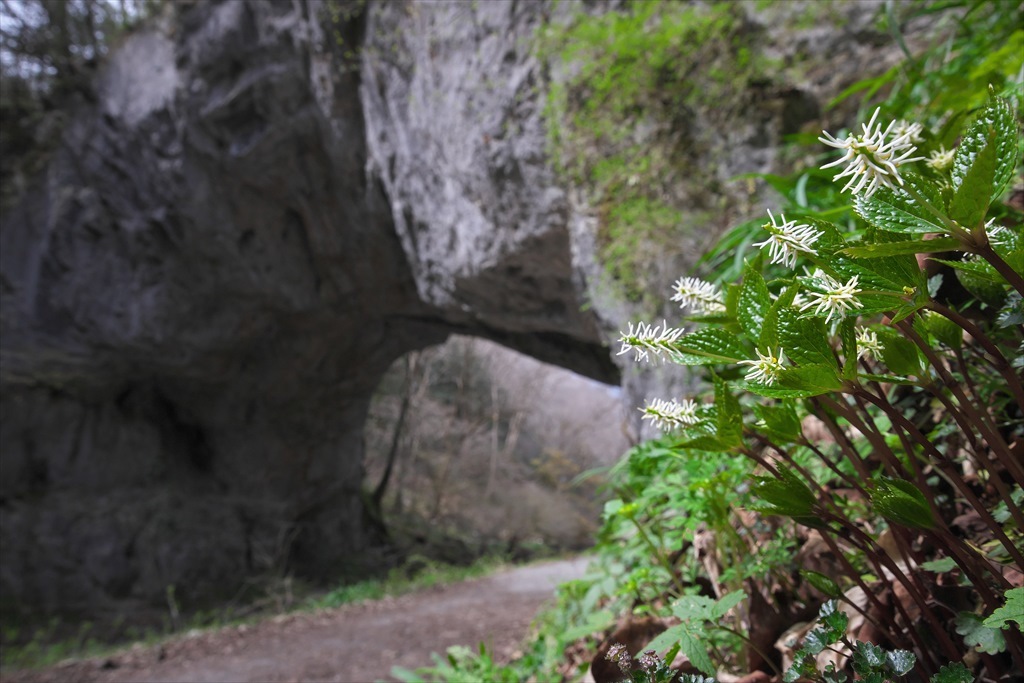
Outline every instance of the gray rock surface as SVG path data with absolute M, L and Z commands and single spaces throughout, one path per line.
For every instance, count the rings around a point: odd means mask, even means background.
M 125 41 L 96 77 L 97 99 L 72 111 L 52 158 L 18 202 L 4 212 L 0 237 L 2 364 L 0 368 L 0 546 L 0 601 L 92 610 L 126 600 L 163 601 L 168 585 L 185 601 L 234 589 L 243 578 L 285 561 L 307 577 L 361 571 L 381 542 L 361 503 L 362 432 L 368 401 L 382 372 L 403 352 L 442 341 L 452 331 L 483 336 L 608 382 L 618 378 L 591 314 L 580 313 L 584 288 L 572 265 L 565 199 L 545 166 L 537 97 L 526 96 L 537 70 L 521 42 L 537 19 L 537 6 L 482 2 L 470 19 L 467 4 L 371 4 L 365 20 L 333 19 L 324 3 L 255 1 L 185 4 Z M 345 54 L 366 33 L 362 66 Z
M 371 393 L 390 362 L 409 350 L 440 342 L 451 332 L 480 336 L 605 382 L 620 381 L 609 344 L 633 314 L 599 285 L 601 266 L 595 259 L 594 214 L 577 193 L 557 183 L 545 151 L 544 90 L 550 75 L 531 53 L 531 38 L 551 4 L 525 1 L 370 2 L 363 13 L 348 14 L 356 2 L 225 0 L 181 4 L 124 40 L 96 76 L 96 99 L 71 110 L 56 148 L 20 198 L 0 218 L 0 602 L 93 610 L 128 600 L 161 602 L 169 585 L 184 601 L 234 589 L 244 578 L 285 562 L 308 577 L 361 571 L 383 544 L 361 500 L 363 426 Z M 780 137 L 813 116 L 815 106 L 845 82 L 833 66 L 839 61 L 851 79 L 885 63 L 865 38 L 871 6 L 845 21 L 845 33 L 823 28 L 776 36 L 780 60 L 798 50 L 825 61 L 800 84 L 729 122 L 698 113 L 694 125 L 719 131 L 708 151 L 724 185 L 733 174 L 777 169 Z M 651 393 L 667 395 L 690 380 L 628 370 L 628 401 L 634 406 Z M 737 190 L 717 188 L 707 205 L 753 210 L 755 202 Z M 698 256 L 692 243 L 667 256 L 673 279 Z M 777 32 L 787 19 L 756 16 L 751 20 Z M 591 12 L 609 3 L 585 3 Z

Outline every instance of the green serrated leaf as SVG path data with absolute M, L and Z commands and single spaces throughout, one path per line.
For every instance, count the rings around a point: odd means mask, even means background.
M 927 233 L 946 233 L 947 231 L 939 219 L 935 217 L 905 190 L 898 188 L 894 189 L 882 187 L 878 189 L 871 197 L 859 196 L 854 205 L 854 211 L 867 222 L 884 230 L 900 233 L 922 234 Z M 936 191 L 933 184 L 909 173 L 904 175 L 905 183 L 927 199 L 933 206 L 941 206 L 941 200 Z
M 984 145 L 971 161 L 958 188 L 954 182 L 956 190 L 949 207 L 950 217 L 970 230 L 982 222 L 988 209 L 993 187 L 997 161 L 996 157 L 995 130 L 990 128 Z
M 917 529 L 931 529 L 935 527 L 935 522 L 925 497 L 912 482 L 884 477 L 877 481 L 870 497 L 874 510 L 890 522 Z
M 714 392 L 717 411 L 717 436 L 729 449 L 742 444 L 743 418 L 738 398 L 732 392 L 728 384 L 714 373 L 713 376 Z
M 766 434 L 781 443 L 787 443 L 797 440 L 802 432 L 801 421 L 794 402 L 784 402 L 777 404 L 755 403 L 753 409 Z
M 1000 629 L 985 626 L 982 619 L 978 615 L 967 612 L 961 612 L 955 619 L 957 633 L 963 636 L 966 644 L 976 648 L 981 652 L 991 654 L 997 654 L 1005 650 L 1005 639 Z
M 758 348 L 775 348 L 779 346 L 779 316 L 781 311 L 789 310 L 800 288 L 797 284 L 786 288 L 770 306 L 763 322 L 761 334 L 758 344 Z
M 855 318 L 850 317 L 843 319 L 839 326 L 838 331 L 841 343 L 843 359 L 842 378 L 851 380 L 855 378 L 857 374 L 857 348 L 855 322 Z
M 779 477 L 756 477 L 753 489 L 754 495 L 769 504 L 776 514 L 787 516 L 810 516 L 815 503 L 815 497 L 805 483 L 791 470 L 784 466 L 779 466 Z
M 1006 185 L 1012 177 L 1017 161 L 1018 150 L 1017 143 L 1017 126 L 1012 109 L 1008 102 L 999 98 L 992 98 L 988 105 L 978 116 L 969 128 L 955 152 L 951 176 L 954 190 L 958 190 L 967 183 L 969 171 L 974 165 L 978 156 L 991 143 L 994 147 L 995 169 L 989 198 L 994 201 L 1000 197 Z
M 778 312 L 778 328 L 779 344 L 785 351 L 787 358 L 797 365 L 813 364 L 836 365 L 836 360 L 830 342 L 824 318 L 802 318 L 800 313 L 791 307 Z
M 969 258 L 963 260 L 943 259 L 932 258 L 932 261 L 946 265 L 958 271 L 967 272 L 994 283 L 1001 283 L 1005 281 L 991 265 L 982 260 Z
M 752 339 L 760 339 L 765 317 L 772 303 L 768 288 L 760 271 L 748 262 L 744 268 L 743 275 L 737 311 L 737 318 L 744 331 Z
M 973 674 L 966 666 L 958 662 L 941 667 L 937 673 L 931 677 L 930 683 L 974 683 L 975 679 Z
M 996 319 L 997 326 L 1002 327 L 1009 327 L 1015 325 L 1024 325 L 1024 298 L 1018 292 L 1014 291 L 1010 293 L 1004 306 L 999 312 Z
M 855 643 L 853 655 L 853 665 L 855 673 L 865 676 L 873 672 L 876 672 L 886 664 L 886 653 L 881 647 L 867 642 L 859 641 Z
M 829 364 L 816 363 L 792 368 L 787 368 L 780 373 L 778 381 L 780 388 L 799 390 L 809 392 L 808 396 L 817 395 L 828 392 L 839 391 L 844 387 L 834 362 Z
M 1014 588 L 1005 592 L 1006 605 L 995 610 L 992 615 L 983 621 L 984 627 L 1002 629 L 1009 628 L 1010 622 L 1016 622 L 1019 628 L 1024 629 L 1024 588 Z
M 920 318 L 922 321 L 927 333 L 946 346 L 953 349 L 961 349 L 963 341 L 963 329 L 947 318 L 934 312 L 930 312 Z
M 950 571 L 956 568 L 956 562 L 951 558 L 944 558 L 926 562 L 921 564 L 921 567 L 926 570 L 937 573 L 941 573 Z
M 867 244 L 849 247 L 841 250 L 842 254 L 853 257 L 870 259 L 910 254 L 947 252 L 961 247 L 960 242 L 954 238 L 947 237 L 928 240 L 921 240 L 894 242 L 879 244 Z
M 706 637 L 701 630 L 694 631 L 686 622 L 670 628 L 661 634 L 645 647 L 660 652 L 672 646 L 677 645 L 695 667 L 703 673 L 713 675 L 716 670 L 708 655 L 703 642 Z
M 713 611 L 715 600 L 709 597 L 700 595 L 689 595 L 678 598 L 672 605 L 672 614 L 683 621 L 694 621 L 699 623 L 713 618 Z
M 974 296 L 980 301 L 994 308 L 1000 308 L 1004 305 L 1007 295 L 1007 287 L 1003 284 L 1005 280 L 992 269 L 988 272 L 985 267 L 992 268 L 986 264 L 982 265 L 978 262 L 967 262 L 979 267 L 963 267 L 957 268 L 956 275 L 960 283 Z
M 911 671 L 916 663 L 916 656 L 912 653 L 906 650 L 895 650 L 886 653 L 886 664 L 889 671 L 896 675 L 900 676 L 905 675 Z
M 828 629 L 831 642 L 836 642 L 845 634 L 848 624 L 849 618 L 846 613 L 839 609 L 837 600 L 828 600 L 820 607 L 818 618 L 822 625 Z
M 890 327 L 880 327 L 875 330 L 882 345 L 882 360 L 893 373 L 905 376 L 920 376 L 922 371 L 920 354 L 916 346 L 897 330 Z
M 673 361 L 685 365 L 728 363 L 734 363 L 747 357 L 748 353 L 739 341 L 736 336 L 718 328 L 702 328 L 677 340 L 673 345 L 675 352 L 670 356 Z
M 835 641 L 831 640 L 826 629 L 822 628 L 816 628 L 809 632 L 804 639 L 802 647 L 802 651 L 808 654 L 816 656 Z
M 746 598 L 746 593 L 741 590 L 737 590 L 730 593 L 719 599 L 712 607 L 710 620 L 715 621 L 720 619 L 734 607 Z
M 795 683 L 805 677 L 814 677 L 817 672 L 816 662 L 813 655 L 800 651 L 795 658 L 793 663 L 783 676 L 784 683 Z

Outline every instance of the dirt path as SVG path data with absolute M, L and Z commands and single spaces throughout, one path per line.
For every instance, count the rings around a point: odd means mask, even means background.
M 255 624 L 184 636 L 151 648 L 140 647 L 103 659 L 72 662 L 41 671 L 4 672 L 3 683 L 40 683 L 80 681 L 84 683 L 214 683 L 330 681 L 344 683 L 359 683 L 390 679 L 391 666 L 413 668 L 431 664 L 430 652 L 443 653 L 448 646 L 459 644 L 473 646 L 483 641 L 498 659 L 507 659 L 517 650 L 540 606 L 551 598 L 556 584 L 582 576 L 586 567 L 586 558 L 533 565 L 499 572 L 488 577 L 393 598 L 317 612 L 279 616 Z

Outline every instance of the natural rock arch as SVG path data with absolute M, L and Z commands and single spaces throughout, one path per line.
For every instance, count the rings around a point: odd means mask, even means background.
M 582 313 L 585 289 L 573 254 L 568 203 L 545 165 L 539 103 L 522 95 L 537 66 L 515 43 L 539 20 L 533 4 L 483 3 L 467 29 L 476 35 L 439 35 L 433 58 L 457 61 L 463 40 L 475 40 L 477 60 L 453 76 L 462 88 L 476 88 L 473 114 L 443 123 L 422 107 L 424 92 L 444 96 L 457 83 L 427 83 L 452 65 L 410 71 L 379 50 L 365 49 L 356 67 L 328 32 L 320 2 L 199 3 L 133 34 L 110 58 L 96 80 L 97 101 L 78 103 L 51 158 L 17 203 L 4 211 L 0 255 L 3 313 L 0 412 L 0 533 L 5 557 L 0 574 L 0 599 L 54 608 L 95 608 L 121 599 L 160 600 L 170 584 L 185 598 L 216 594 L 284 552 L 306 576 L 358 572 L 376 543 L 360 500 L 362 429 L 369 396 L 392 359 L 457 332 L 480 335 L 604 381 L 619 379 L 592 313 Z M 383 2 L 362 19 L 336 25 L 347 42 L 378 47 L 401 33 L 406 6 Z M 518 127 L 515 138 L 501 136 L 511 123 Z

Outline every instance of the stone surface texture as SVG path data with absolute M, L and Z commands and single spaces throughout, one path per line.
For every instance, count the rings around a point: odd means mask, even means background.
M 611 344 L 631 312 L 598 286 L 591 209 L 557 181 L 546 154 L 543 112 L 547 72 L 530 49 L 533 34 L 552 4 L 521 1 L 442 2 L 370 1 L 363 12 L 349 13 L 358 3 L 305 0 L 180 2 L 123 41 L 95 76 L 95 101 L 81 101 L 69 115 L 51 157 L 16 203 L 4 209 L 0 234 L 0 548 L 0 602 L 95 610 L 128 602 L 162 602 L 170 585 L 185 600 L 232 591 L 244 578 L 286 563 L 304 576 L 321 577 L 359 569 L 382 543 L 361 502 L 362 432 L 368 402 L 382 372 L 404 352 L 443 341 L 450 332 L 480 336 L 608 383 L 621 380 Z M 751 111 L 751 121 L 725 129 L 733 149 L 721 173 L 731 175 L 775 166 L 784 106 Z M 810 33 L 800 49 L 838 55 L 854 71 L 856 34 Z M 833 91 L 834 71 L 825 71 L 799 91 L 816 100 Z M 630 369 L 630 400 L 634 405 L 658 383 Z
M 323 2 L 204 2 L 182 7 L 127 39 L 96 77 L 97 99 L 72 111 L 51 160 L 2 221 L 2 397 L 0 403 L 1 599 L 54 608 L 95 610 L 124 600 L 163 601 L 168 585 L 184 600 L 215 594 L 286 560 L 302 574 L 319 577 L 358 569 L 380 543 L 361 503 L 362 431 L 368 401 L 382 372 L 403 352 L 442 341 L 452 331 L 482 336 L 608 382 L 619 379 L 592 315 L 580 313 L 584 289 L 572 262 L 564 196 L 545 165 L 537 98 L 524 95 L 537 70 L 521 45 L 538 16 L 526 2 L 518 15 L 498 3 L 431 5 L 387 2 L 371 6 L 364 20 L 334 20 Z M 429 64 L 430 32 L 444 39 L 438 64 Z M 344 54 L 367 33 L 362 65 Z M 468 88 L 480 95 L 462 104 Z M 487 79 L 504 84 L 488 92 Z

